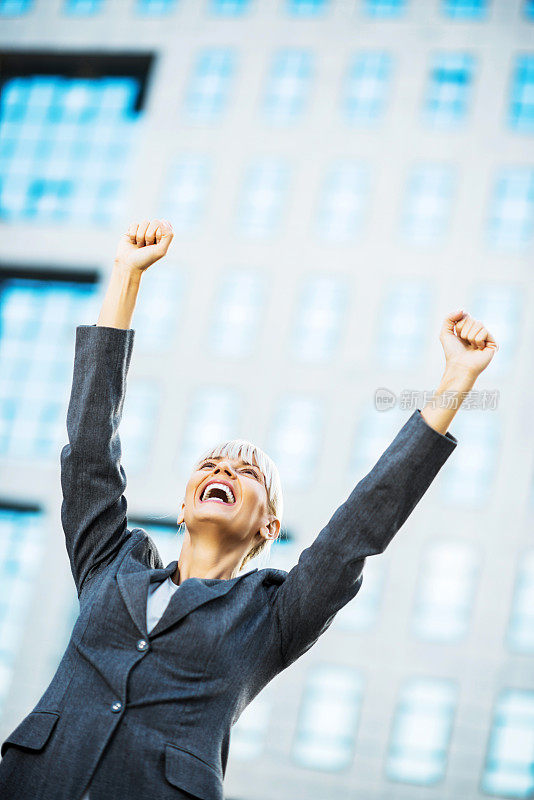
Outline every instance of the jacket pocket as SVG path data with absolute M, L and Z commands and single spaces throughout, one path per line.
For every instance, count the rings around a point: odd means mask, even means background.
M 50 736 L 59 718 L 59 713 L 44 711 L 33 711 L 28 714 L 13 732 L 5 739 L 0 749 L 0 755 L 3 757 L 9 745 L 17 745 L 31 750 L 38 751 L 44 747 Z
M 223 781 L 216 769 L 189 751 L 170 743 L 165 743 L 165 777 L 173 786 L 183 789 L 201 800 L 223 800 Z

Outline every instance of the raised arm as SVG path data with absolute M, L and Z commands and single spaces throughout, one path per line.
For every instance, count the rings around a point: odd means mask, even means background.
M 422 411 L 416 409 L 372 469 L 356 486 L 309 547 L 303 550 L 297 563 L 272 591 L 270 598 L 278 629 L 281 669 L 285 669 L 310 648 L 331 623 L 336 613 L 354 597 L 360 589 L 365 558 L 383 552 L 407 519 L 457 445 L 457 439 L 447 431 L 447 427 L 477 376 L 487 365 L 498 348 L 491 336 L 483 326 L 461 312 L 447 316 L 440 335 L 447 361 L 443 378 L 436 393 Z M 451 396 L 456 399 L 451 413 Z M 460 341 L 451 343 L 450 336 Z M 445 391 L 450 394 L 444 403 Z M 460 334 L 466 338 L 462 343 Z
M 61 518 L 74 581 L 79 595 L 86 578 L 100 566 L 109 562 L 128 536 L 126 517 L 127 504 L 123 494 L 126 487 L 126 476 L 120 463 L 121 447 L 118 430 L 123 408 L 127 376 L 134 340 L 134 330 L 81 325 L 76 328 L 76 338 L 73 381 L 67 417 L 68 444 L 60 451 L 62 496 Z
M 132 224 L 128 232 L 122 236 L 101 311 L 96 325 L 81 325 L 76 328 L 76 336 L 73 380 L 67 416 L 68 444 L 60 451 L 62 496 L 61 517 L 71 568 L 79 597 L 87 578 L 111 562 L 130 534 L 127 528 L 127 504 L 123 493 L 126 487 L 126 476 L 120 463 L 121 445 L 118 431 L 124 403 L 127 375 L 131 358 L 135 332 L 130 326 L 143 271 L 166 253 L 173 235 L 169 222 L 156 220 L 151 223 Z M 143 245 L 135 238 L 142 229 Z

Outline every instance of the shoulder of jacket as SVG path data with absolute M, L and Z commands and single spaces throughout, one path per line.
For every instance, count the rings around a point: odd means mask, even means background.
M 161 556 L 155 543 L 151 536 L 142 528 L 135 528 L 131 530 L 131 534 L 132 540 L 135 536 L 135 546 L 142 542 L 143 544 L 143 560 L 150 568 L 159 569 L 163 568 L 164 566 Z
M 284 570 L 273 568 L 265 568 L 257 571 L 257 575 L 260 576 L 261 583 L 265 586 L 276 585 L 281 585 L 286 580 L 288 573 Z

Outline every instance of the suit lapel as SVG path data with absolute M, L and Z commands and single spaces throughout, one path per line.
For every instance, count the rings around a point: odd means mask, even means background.
M 177 560 L 171 562 L 167 567 L 160 569 L 150 569 L 129 555 L 123 561 L 116 576 L 120 592 L 131 618 L 142 635 L 147 638 L 146 612 L 149 583 L 153 581 L 164 580 L 176 570 Z
M 179 586 L 172 596 L 162 616 L 148 636 L 152 637 L 159 634 L 205 603 L 223 596 L 230 591 L 241 578 L 248 573 L 227 580 L 189 578 Z
M 173 574 L 176 570 L 178 562 L 174 560 L 165 568 L 151 569 L 130 556 L 124 559 L 117 573 L 117 581 L 123 600 L 136 627 L 145 639 L 159 634 L 176 623 L 200 605 L 222 596 L 229 592 L 237 582 L 246 575 L 257 571 L 257 568 L 228 580 L 190 578 L 180 584 L 172 596 L 162 616 L 152 631 L 148 635 L 146 617 L 149 584 L 158 581 L 162 581 Z

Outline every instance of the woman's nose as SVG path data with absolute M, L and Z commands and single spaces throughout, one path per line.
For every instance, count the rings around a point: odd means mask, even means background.
M 217 468 L 214 472 L 216 473 L 219 471 L 223 471 L 230 475 L 235 475 L 235 472 L 231 466 L 226 464 L 219 464 Z

